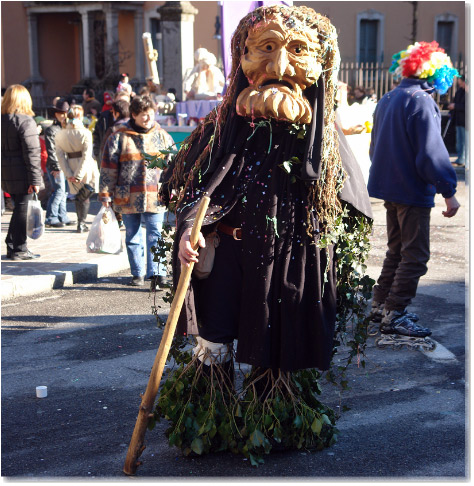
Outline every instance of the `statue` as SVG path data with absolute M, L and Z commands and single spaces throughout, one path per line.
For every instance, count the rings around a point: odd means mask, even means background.
M 194 67 L 186 77 L 183 83 L 184 92 L 187 100 L 193 100 L 219 99 L 225 84 L 225 79 L 223 73 L 216 65 L 217 61 L 215 56 L 205 48 L 200 48 L 196 50 L 194 57 L 196 63 Z

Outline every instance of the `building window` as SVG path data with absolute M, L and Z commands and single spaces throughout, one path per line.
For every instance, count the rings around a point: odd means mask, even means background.
M 446 12 L 445 14 L 437 16 L 435 19 L 435 39 L 451 58 L 455 62 L 457 61 L 458 51 L 457 53 L 458 35 L 457 36 L 458 28 L 458 21 L 457 17 Z
M 383 62 L 384 15 L 371 9 L 357 14 L 357 21 L 356 58 L 357 62 L 375 62 Z
M 359 62 L 377 62 L 377 36 L 379 25 L 379 21 L 377 20 L 362 19 L 360 23 L 360 32 L 359 55 Z

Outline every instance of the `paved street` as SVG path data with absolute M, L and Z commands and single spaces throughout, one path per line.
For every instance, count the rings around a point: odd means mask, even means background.
M 147 289 L 126 287 L 129 274 L 127 257 L 85 254 L 85 236 L 62 230 L 47 230 L 43 238 L 31 243 L 30 248 L 42 254 L 42 258 L 35 263 L 2 261 L 2 476 L 18 479 L 125 479 L 122 469 L 140 403 L 140 395 L 145 389 L 161 335 L 151 311 L 152 305 L 160 305 L 159 313 L 165 318 L 168 308 L 159 298 L 157 303 Z M 240 456 L 225 454 L 186 458 L 177 449 L 169 447 L 163 434 L 167 424 L 163 422 L 146 435 L 147 447 L 141 457 L 143 464 L 138 470 L 137 479 L 232 478 L 272 478 L 316 480 L 375 480 L 379 478 L 398 480 L 459 480 L 470 476 L 466 464 L 466 384 L 465 379 L 466 337 L 465 291 L 468 200 L 463 171 L 458 169 L 461 210 L 454 219 L 442 218 L 443 200 L 438 195 L 432 215 L 432 255 L 428 274 L 421 279 L 418 295 L 411 308 L 432 330 L 438 345 L 434 352 L 376 348 L 374 338 L 369 339 L 365 369 L 353 366 L 349 373 L 350 390 L 340 394 L 332 385 L 324 384 L 321 400 L 339 411 L 344 404 L 350 408 L 338 421 L 339 439 L 334 446 L 321 452 L 295 451 L 269 455 L 262 466 L 254 468 Z M 384 207 L 381 201 L 373 200 L 375 220 L 368 274 L 377 278 L 385 251 Z M 48 398 L 37 399 L 34 392 L 37 385 L 48 385 Z M 2 243 L 8 218 L 8 213 L 2 217 Z M 17 290 L 4 295 L 3 288 L 7 283 Z M 47 275 L 56 275 L 52 285 L 44 283 Z

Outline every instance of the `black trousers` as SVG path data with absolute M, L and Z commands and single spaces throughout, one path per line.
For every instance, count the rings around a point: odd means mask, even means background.
M 416 295 L 419 278 L 427 273 L 427 263 L 430 257 L 430 244 L 429 240 L 430 224 L 430 214 L 431 208 L 418 207 L 395 203 L 385 201 L 387 229 L 388 249 L 381 273 L 373 292 L 373 300 L 378 302 L 385 303 L 385 309 L 403 311 L 411 302 Z
M 27 215 L 28 201 L 33 199 L 33 194 L 10 194 L 14 202 L 14 210 L 10 222 L 7 235 L 5 240 L 7 247 L 7 254 L 27 251 Z
M 75 205 L 77 217 L 77 222 L 78 226 L 81 224 L 85 223 L 88 213 L 90 205 L 90 196 L 89 198 L 80 200 L 75 199 Z

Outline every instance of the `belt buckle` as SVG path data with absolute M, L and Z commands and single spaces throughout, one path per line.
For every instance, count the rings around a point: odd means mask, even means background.
M 235 240 L 240 241 L 242 240 L 242 238 L 238 238 L 237 235 L 237 231 L 242 229 L 240 228 L 234 228 L 233 231 L 232 235 Z

